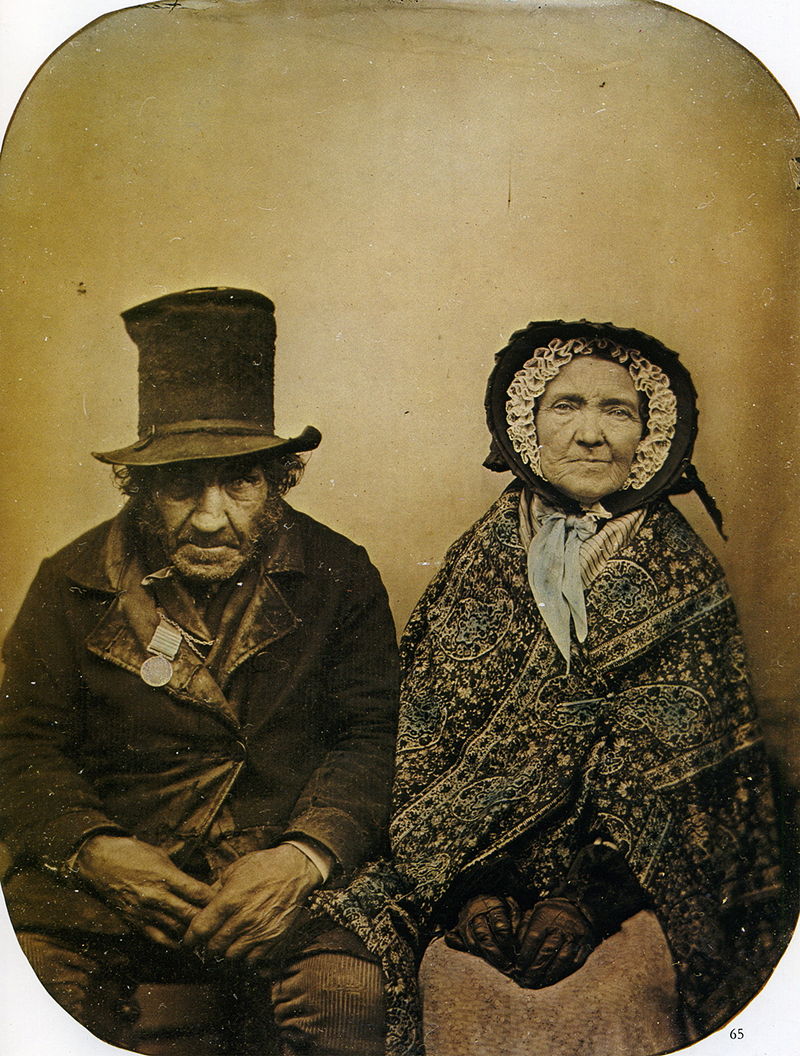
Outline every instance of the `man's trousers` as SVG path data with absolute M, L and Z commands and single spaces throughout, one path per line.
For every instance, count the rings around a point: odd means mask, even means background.
M 140 937 L 91 935 L 74 931 L 55 934 L 20 932 L 17 939 L 45 988 L 61 1006 L 99 1038 L 129 1050 L 135 1037 L 138 1012 L 135 996 L 136 986 L 144 982 L 215 982 L 223 991 L 227 1022 L 223 1025 L 229 1039 L 234 1037 L 237 1056 L 271 1056 L 383 1056 L 385 1037 L 383 977 L 380 968 L 357 937 L 333 926 L 270 967 L 235 968 L 217 963 L 204 964 L 193 954 L 168 951 Z

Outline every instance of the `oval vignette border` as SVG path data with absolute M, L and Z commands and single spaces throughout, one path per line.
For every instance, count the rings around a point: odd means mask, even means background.
M 4 905 L 0 905 L 0 963 L 4 985 L 0 989 L 0 1048 L 6 1056 L 25 1056 L 46 1051 L 48 1056 L 109 1056 L 123 1051 L 97 1040 L 46 995 L 14 940 Z M 4 67 L 0 84 L 0 124 L 3 134 L 21 94 L 37 70 L 57 47 L 97 17 L 135 5 L 104 0 L 71 0 L 67 6 L 58 0 L 0 0 L 0 31 L 3 41 L 0 51 Z M 800 110 L 800 64 L 796 60 L 800 43 L 800 4 L 795 0 L 763 0 L 757 5 L 750 0 L 679 0 L 667 5 L 709 23 L 752 52 L 774 76 Z M 796 998 L 796 981 L 800 976 L 800 934 L 795 934 L 789 949 L 764 991 L 721 1031 L 681 1051 L 694 1056 L 777 1056 L 795 1045 L 800 1025 L 800 1010 Z

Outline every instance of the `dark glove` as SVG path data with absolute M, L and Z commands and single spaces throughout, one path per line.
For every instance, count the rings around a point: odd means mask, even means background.
M 509 974 L 514 970 L 516 949 L 515 933 L 520 920 L 520 910 L 513 898 L 481 895 L 472 898 L 461 909 L 456 926 L 445 935 L 445 942 L 449 947 L 480 957 L 504 974 Z
M 565 899 L 578 907 L 591 924 L 601 941 L 617 931 L 624 921 L 648 905 L 648 899 L 619 850 L 606 843 L 594 843 L 583 848 L 576 856 L 564 881 L 551 890 L 548 897 Z
M 517 968 L 512 977 L 523 987 L 537 989 L 552 985 L 579 969 L 599 942 L 599 937 L 587 918 L 575 904 L 567 899 L 551 897 L 541 901 L 523 915 L 517 930 Z

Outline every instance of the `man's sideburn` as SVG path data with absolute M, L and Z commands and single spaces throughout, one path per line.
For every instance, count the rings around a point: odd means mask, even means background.
M 154 481 L 148 481 L 137 495 L 130 498 L 131 510 L 136 524 L 147 540 L 156 543 L 163 555 L 166 564 L 174 564 L 179 574 L 187 580 L 210 585 L 226 581 L 264 552 L 282 519 L 285 507 L 281 496 L 270 492 L 262 509 L 256 517 L 250 530 L 243 536 L 237 535 L 237 549 L 242 559 L 223 576 L 203 575 L 194 575 L 180 567 L 183 562 L 175 563 L 176 552 L 184 541 L 174 538 L 165 524 L 153 498 Z

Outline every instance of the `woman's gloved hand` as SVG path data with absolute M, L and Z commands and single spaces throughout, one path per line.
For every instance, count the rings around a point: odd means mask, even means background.
M 481 895 L 472 898 L 462 907 L 456 926 L 445 935 L 446 944 L 451 948 L 480 957 L 504 974 L 512 974 L 516 965 L 516 943 L 515 934 L 521 918 L 519 907 L 513 898 Z
M 550 986 L 576 971 L 581 967 L 600 940 L 592 924 L 575 903 L 565 898 L 552 897 L 540 901 L 523 914 L 516 930 L 516 942 L 518 950 L 513 978 L 523 987 L 536 989 Z

